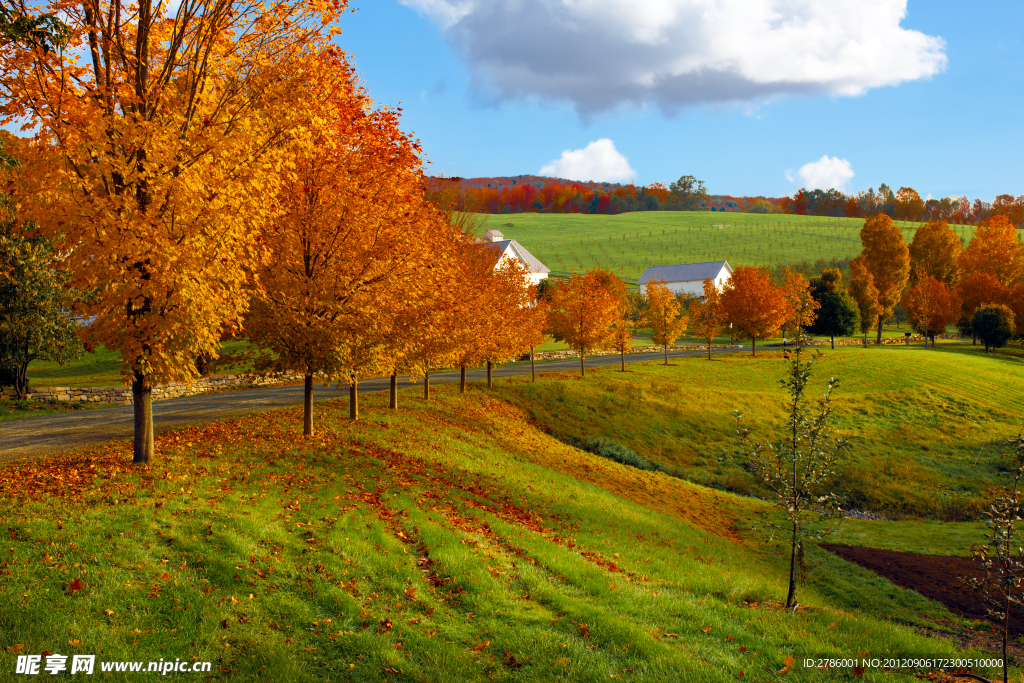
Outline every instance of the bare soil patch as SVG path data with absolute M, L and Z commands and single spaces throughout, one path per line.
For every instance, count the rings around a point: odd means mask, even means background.
M 911 589 L 928 598 L 944 604 L 954 614 L 974 620 L 989 620 L 985 605 L 978 593 L 963 584 L 962 578 L 984 577 L 984 572 L 979 563 L 972 558 L 964 557 L 929 555 L 844 545 L 822 544 L 821 547 L 844 559 L 868 569 L 902 587 Z M 1011 610 L 1010 637 L 1014 638 L 1024 633 L 1024 610 L 1016 608 Z

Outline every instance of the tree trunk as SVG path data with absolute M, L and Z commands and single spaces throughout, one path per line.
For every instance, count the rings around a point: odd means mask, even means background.
M 972 341 L 972 345 L 977 345 L 977 337 L 978 336 L 974 335 Z
M 350 420 L 354 421 L 358 420 L 358 380 L 354 377 L 352 377 L 349 382 L 350 386 Z
M 881 316 L 879 316 L 877 331 L 877 339 L 876 344 L 881 345 L 882 341 L 883 321 Z
M 23 400 L 27 398 L 28 392 L 28 386 L 27 371 L 29 363 L 27 362 L 19 366 L 17 370 L 14 387 L 17 400 Z
M 585 357 L 582 352 L 580 355 L 581 365 L 581 378 L 586 376 L 585 375 Z
M 796 582 L 796 567 L 797 545 L 797 526 L 794 521 L 791 544 L 791 561 L 788 593 L 786 603 L 786 609 L 792 608 L 795 602 Z
M 834 335 L 835 334 L 831 335 L 831 347 L 834 351 L 835 346 Z
M 752 356 L 756 356 L 756 340 L 757 339 L 752 336 L 751 340 L 752 342 Z
M 424 384 L 424 400 L 429 402 L 430 398 L 430 379 L 429 366 L 425 367 Z
M 389 408 L 392 409 L 397 410 L 398 406 L 398 397 L 397 374 L 392 372 L 390 379 L 390 399 Z
M 989 352 L 989 343 L 986 339 L 985 341 L 985 353 L 988 354 Z
M 147 377 L 137 372 L 133 375 L 132 386 L 134 421 L 134 440 L 133 463 L 148 463 L 154 454 L 154 433 L 152 407 L 152 388 Z
M 531 369 L 531 383 L 536 382 L 535 361 L 535 357 L 534 347 L 532 346 L 530 347 Z
M 303 436 L 313 436 L 314 432 L 313 427 L 313 374 L 306 374 L 304 377 L 304 395 Z
M 621 371 L 625 373 L 624 356 L 624 349 L 620 349 L 621 367 Z
M 708 360 L 712 360 L 712 339 L 708 339 Z
M 668 366 L 668 347 L 667 344 L 664 348 L 664 365 Z
M 466 387 L 466 368 L 464 364 L 460 366 L 460 394 L 464 394 Z
M 492 388 L 492 363 L 489 359 L 487 362 L 487 383 L 488 389 Z

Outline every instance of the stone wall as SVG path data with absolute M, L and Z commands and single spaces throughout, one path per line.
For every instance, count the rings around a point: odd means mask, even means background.
M 174 383 L 153 387 L 153 400 L 162 400 L 183 396 L 194 395 L 238 388 L 248 388 L 296 383 L 303 381 L 303 375 L 296 373 L 274 373 L 265 375 L 245 374 L 218 375 L 200 378 L 190 383 Z M 57 387 L 30 387 L 27 400 L 42 402 L 53 401 L 96 403 L 122 405 L 132 404 L 132 395 L 130 387 L 89 387 L 79 388 Z M 13 397 L 10 388 L 5 388 L 1 395 L 7 398 Z

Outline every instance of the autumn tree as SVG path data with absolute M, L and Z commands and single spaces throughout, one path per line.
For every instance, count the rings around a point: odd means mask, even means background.
M 565 342 L 579 354 L 581 363 L 581 377 L 585 375 L 585 357 L 594 351 L 608 346 L 611 341 L 615 324 L 619 315 L 619 300 L 603 286 L 595 275 L 588 272 L 585 276 L 574 273 L 570 278 L 559 280 L 551 289 L 548 322 L 551 331 L 556 340 Z
M 478 341 L 480 357 L 487 363 L 487 387 L 492 387 L 492 371 L 495 364 L 515 359 L 528 349 L 542 341 L 545 322 L 543 315 L 544 310 L 533 306 L 537 290 L 527 282 L 528 271 L 521 261 L 508 259 L 496 264 L 491 273 L 485 293 L 484 305 L 476 313 L 483 318 L 483 333 Z
M 890 316 L 895 306 L 899 301 L 908 280 L 910 267 L 909 250 L 899 229 L 886 214 L 877 214 L 867 219 L 860 233 L 863 249 L 862 254 L 856 258 L 872 276 L 872 283 L 877 292 L 877 343 L 881 344 L 883 321 Z
M 966 275 L 958 284 L 957 291 L 961 301 L 961 309 L 958 321 L 958 327 L 962 334 L 971 334 L 976 343 L 977 336 L 973 331 L 971 323 L 975 311 L 982 306 L 992 304 L 1008 304 L 1010 300 L 1010 290 L 999 282 L 994 274 L 983 272 L 975 272 Z
M 906 187 L 901 187 L 896 193 L 895 214 L 896 220 L 913 221 L 919 220 L 925 212 L 925 205 L 919 194 L 912 188 Z
M 769 338 L 775 335 L 792 312 L 783 288 L 775 286 L 768 270 L 745 266 L 738 266 L 725 284 L 721 297 L 721 306 L 727 320 L 732 324 L 733 335 L 740 339 L 750 339 L 752 343 L 752 355 L 756 355 L 756 340 Z
M 960 260 L 961 271 L 965 277 L 977 273 L 986 273 L 992 275 L 1004 286 L 1009 287 L 1015 285 L 1024 276 L 1024 248 L 1017 236 L 1017 230 L 1005 215 L 996 215 L 985 221 L 980 222 L 973 237 L 965 250 Z
M 726 324 L 725 314 L 721 302 L 721 291 L 712 279 L 705 279 L 703 283 L 703 297 L 691 301 L 689 308 L 689 317 L 694 336 L 707 342 L 708 346 L 708 359 L 711 360 L 711 346 L 715 337 L 719 334 Z
M 850 262 L 851 273 L 851 280 L 848 291 L 857 304 L 860 317 L 859 331 L 864 335 L 864 344 L 867 345 L 867 334 L 875 325 L 879 318 L 880 311 L 878 301 L 879 295 L 877 289 L 874 285 L 873 276 L 866 266 L 863 258 L 857 257 Z
M 789 305 L 789 309 L 784 326 L 784 330 L 794 330 L 794 339 L 798 339 L 802 331 L 815 322 L 817 315 L 817 311 L 820 305 L 811 293 L 810 283 L 801 273 L 791 271 L 787 268 L 784 282 L 782 288 Z
M 954 286 L 959 278 L 959 259 L 962 252 L 962 244 L 960 238 L 945 221 L 927 223 L 917 228 L 909 246 L 910 264 L 909 284 L 914 285 L 926 276 L 930 276 L 950 287 Z
M 821 275 L 810 280 L 810 293 L 818 304 L 815 320 L 806 328 L 809 333 L 819 335 L 829 335 L 833 350 L 835 336 L 851 336 L 857 332 L 860 324 L 860 312 L 857 303 L 844 287 L 842 273 L 839 269 L 825 269 Z
M 683 335 L 688 323 L 688 317 L 681 314 L 682 306 L 673 293 L 664 283 L 664 281 L 648 283 L 644 288 L 644 294 L 645 309 L 643 325 L 652 331 L 652 342 L 664 349 L 664 364 L 668 365 L 668 348 L 674 344 L 678 337 Z
M 619 308 L 618 315 L 613 327 L 613 333 L 611 339 L 611 347 L 620 353 L 620 369 L 625 373 L 625 364 L 624 359 L 625 353 L 632 351 L 632 340 L 637 312 L 637 302 L 629 293 L 622 279 L 606 269 L 595 268 L 590 271 L 601 285 L 618 300 Z
M 128 6 L 106 0 L 50 0 L 39 6 L 40 13 L 60 17 L 68 29 L 67 50 L 26 50 L 0 44 L 0 116 L 21 121 L 33 136 L 13 152 L 26 164 L 16 188 L 25 220 L 34 220 L 56 244 L 75 288 L 95 294 L 79 304 L 78 313 L 93 320 L 84 332 L 87 342 L 119 350 L 132 387 L 135 416 L 134 462 L 147 462 L 153 454 L 152 389 L 159 382 L 193 379 L 195 357 L 215 353 L 224 326 L 238 324 L 247 309 L 250 274 L 264 254 L 258 239 L 264 225 L 279 214 L 276 195 L 291 140 L 314 128 L 317 111 L 352 77 L 343 55 L 330 44 L 343 3 L 339 0 L 271 5 L 224 0 L 167 5 L 146 0 Z
M 961 300 L 955 289 L 947 286 L 947 284 L 927 274 L 915 285 L 908 290 L 903 299 L 903 307 L 913 328 L 925 336 L 925 344 L 930 337 L 934 348 L 936 334 L 943 334 L 947 326 L 956 321 L 961 313 Z
M 355 90 L 332 103 L 333 128 L 292 145 L 294 176 L 278 191 L 277 204 L 286 211 L 263 230 L 263 237 L 272 258 L 257 272 L 262 287 L 255 298 L 245 328 L 250 340 L 261 350 L 255 366 L 262 370 L 295 371 L 304 374 L 304 435 L 313 435 L 312 400 L 314 379 L 347 381 L 350 387 L 350 418 L 358 418 L 358 378 L 372 372 L 392 370 L 405 331 L 395 324 L 407 306 L 435 284 L 430 274 L 446 262 L 434 257 L 434 245 L 448 234 L 438 215 L 423 201 L 419 160 L 415 143 L 398 129 L 397 113 L 386 109 L 371 110 L 365 93 Z
M 984 342 L 986 354 L 991 347 L 1000 348 L 1006 344 L 1013 336 L 1015 332 L 1015 323 L 1013 311 L 1007 306 L 1000 304 L 993 304 L 980 307 L 974 314 L 972 321 L 972 328 L 977 336 Z

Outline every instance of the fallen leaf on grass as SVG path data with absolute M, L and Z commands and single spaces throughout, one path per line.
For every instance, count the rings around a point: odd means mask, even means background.
M 104 611 L 108 616 L 112 616 L 116 613 L 114 611 L 109 609 L 105 609 Z
M 483 643 L 478 645 L 473 648 L 473 651 L 478 652 L 482 651 L 484 649 L 489 646 L 489 641 L 484 641 Z
M 704 634 L 708 633 L 712 630 L 710 626 L 706 626 L 700 629 Z
M 82 590 L 83 586 L 80 578 L 78 578 L 71 582 L 70 582 L 67 588 L 67 593 L 72 594 Z
M 18 652 L 22 650 L 25 646 L 24 644 L 17 644 L 7 648 L 7 652 L 13 654 Z
M 787 655 L 784 661 L 785 667 L 777 672 L 780 674 L 784 674 L 789 672 L 795 662 L 795 660 L 792 655 Z

